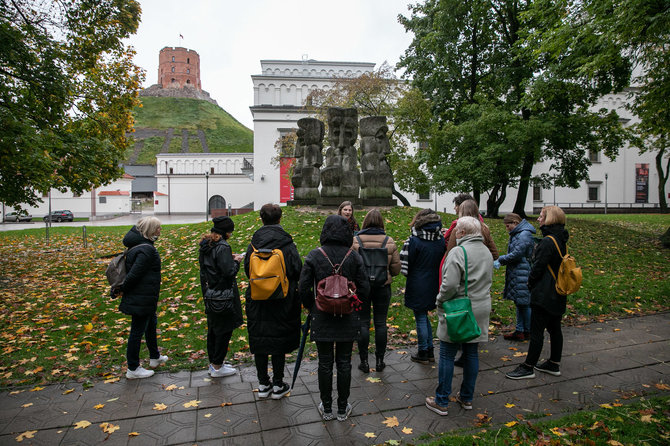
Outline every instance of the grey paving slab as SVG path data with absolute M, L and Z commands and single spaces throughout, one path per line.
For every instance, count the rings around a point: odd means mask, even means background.
M 133 418 L 116 422 L 107 422 L 108 433 L 103 428 L 102 423 L 92 423 L 89 427 L 76 429 L 74 426 L 69 428 L 60 444 L 63 445 L 109 445 L 120 446 L 130 444 L 130 438 L 128 434 L 133 431 L 132 429 L 134 422 Z M 142 442 L 138 442 L 133 444 L 146 444 L 143 438 Z
M 139 417 L 135 419 L 132 427 L 132 431 L 140 433 L 141 437 L 141 442 L 136 444 L 147 445 L 171 445 L 183 443 L 191 443 L 195 441 L 196 437 L 196 409 L 184 412 L 177 412 L 145 417 Z
M 59 444 L 65 436 L 67 429 L 38 429 L 36 428 L 14 434 L 0 436 L 0 445 L 17 445 L 25 444 L 37 446 L 51 446 Z M 21 442 L 18 442 L 17 438 L 21 438 Z M 28 437 L 25 436 L 27 432 Z
M 261 429 L 258 413 L 256 409 L 256 405 L 252 403 L 247 403 L 228 406 L 221 406 L 198 410 L 196 417 L 197 428 L 196 439 L 198 441 L 237 436 L 255 433 L 260 433 Z

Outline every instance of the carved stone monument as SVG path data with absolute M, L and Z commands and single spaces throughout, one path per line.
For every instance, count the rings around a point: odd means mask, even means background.
M 329 139 L 330 145 L 326 151 L 325 166 L 321 172 L 322 187 L 321 192 L 321 203 L 325 205 L 338 205 L 343 201 L 348 200 L 354 202 L 358 202 L 360 183 L 360 173 L 358 167 L 357 151 L 354 145 L 357 139 L 358 127 L 358 114 L 355 108 L 330 107 L 327 112 L 327 116 L 329 128 Z
M 319 200 L 320 196 L 318 188 L 321 180 L 320 169 L 323 163 L 323 157 L 322 152 L 324 132 L 324 124 L 316 118 L 303 118 L 298 121 L 297 139 L 294 152 L 295 160 L 293 175 L 291 180 L 294 188 L 294 199 L 290 203 L 291 205 L 310 204 L 316 204 Z
M 383 206 L 393 206 L 397 204 L 396 200 L 392 198 L 393 184 L 393 176 L 386 157 L 390 152 L 390 146 L 387 134 L 386 116 L 372 116 L 360 119 L 361 151 L 361 183 L 360 197 L 362 205 Z

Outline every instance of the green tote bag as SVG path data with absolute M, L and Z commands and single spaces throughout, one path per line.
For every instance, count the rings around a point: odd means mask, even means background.
M 468 297 L 468 268 L 467 253 L 464 247 L 460 246 L 463 251 L 465 259 L 465 297 L 450 300 L 443 303 L 444 315 L 446 321 L 448 334 L 452 343 L 465 343 L 480 336 L 481 332 L 473 313 L 470 299 Z

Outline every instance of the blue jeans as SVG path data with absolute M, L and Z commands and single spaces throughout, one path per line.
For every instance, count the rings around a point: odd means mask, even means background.
M 463 352 L 462 356 L 464 360 L 463 373 L 463 379 L 460 390 L 460 396 L 463 401 L 473 401 L 474 390 L 479 368 L 478 353 L 478 343 L 471 343 L 457 344 L 440 341 L 440 347 L 438 377 L 439 380 L 435 400 L 437 404 L 443 407 L 447 407 L 452 390 L 452 383 L 454 367 L 454 359 L 459 349 L 462 348 Z
M 516 321 L 517 319 L 516 327 L 516 331 L 521 332 L 530 332 L 531 328 L 531 309 L 530 305 L 516 305 Z
M 416 323 L 417 336 L 418 340 L 418 347 L 419 351 L 424 351 L 433 350 L 433 342 L 432 327 L 430 321 L 428 317 L 427 311 L 423 311 L 413 310 Z

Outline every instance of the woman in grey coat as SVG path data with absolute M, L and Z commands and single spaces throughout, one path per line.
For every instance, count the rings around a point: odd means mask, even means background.
M 474 217 L 460 217 L 454 231 L 457 241 L 457 247 L 449 252 L 442 270 L 443 279 L 436 302 L 439 321 L 437 331 L 440 342 L 440 350 L 438 374 L 439 382 L 434 396 L 426 397 L 426 407 L 440 415 L 447 415 L 453 375 L 454 359 L 460 347 L 463 351 L 463 381 L 455 400 L 465 409 L 472 409 L 472 402 L 478 370 L 478 343 L 488 341 L 488 330 L 491 307 L 490 291 L 492 280 L 493 257 L 484 243 L 481 233 L 481 223 Z M 467 297 L 471 300 L 472 310 L 481 332 L 480 336 L 466 343 L 453 343 L 449 337 L 442 307 L 443 303 L 453 299 L 465 297 L 465 274 L 466 266 L 464 249 L 467 253 Z

